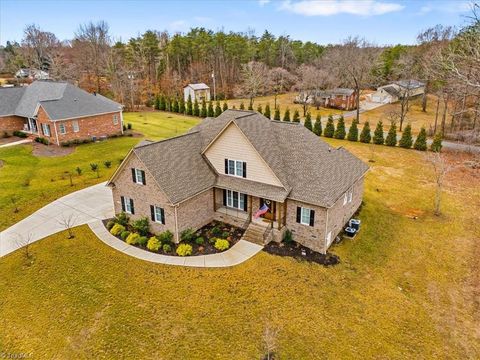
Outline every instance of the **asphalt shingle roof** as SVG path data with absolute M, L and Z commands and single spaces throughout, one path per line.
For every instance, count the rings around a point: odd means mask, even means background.
M 29 86 L 22 88 L 9 88 L 1 89 L 0 95 L 5 95 L 0 97 L 0 115 L 4 114 L 8 111 L 14 108 L 13 114 L 24 117 L 34 117 L 38 103 L 44 108 L 51 120 L 58 120 L 113 112 L 121 110 L 121 105 L 98 94 L 97 95 L 91 94 L 77 87 L 65 82 L 41 81 L 35 81 Z
M 154 143 L 144 143 L 134 149 L 134 153 L 143 161 L 162 189 L 173 203 L 177 203 L 213 186 L 241 191 L 251 195 L 260 196 L 282 202 L 287 198 L 330 208 L 368 169 L 367 165 L 343 148 L 334 149 L 299 123 L 272 121 L 253 111 L 227 110 L 216 118 L 207 118 L 185 135 Z M 274 186 L 246 179 L 217 174 L 202 154 L 208 146 L 225 127 L 234 121 L 279 179 L 283 187 Z
M 197 83 L 193 84 L 188 84 L 188 87 L 190 87 L 195 90 L 209 89 L 209 86 L 204 83 Z

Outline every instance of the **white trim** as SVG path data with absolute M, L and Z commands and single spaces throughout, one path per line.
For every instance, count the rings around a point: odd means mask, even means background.
M 125 211 L 126 214 L 132 214 L 132 212 L 131 205 L 133 201 L 134 200 L 128 197 L 124 196 L 123 199 L 124 203 L 123 204 Z M 128 209 L 130 206 L 130 210 Z M 128 207 L 127 205 L 128 202 Z
M 245 211 L 244 208 L 241 203 L 243 200 L 243 205 L 245 205 L 244 199 L 243 196 L 248 196 L 247 194 L 241 193 L 243 192 L 227 189 L 225 189 L 226 193 L 226 202 L 225 207 L 237 210 Z M 238 193 L 237 194 L 237 207 L 234 206 L 234 192 Z M 229 191 L 231 195 L 231 201 L 229 205 L 229 202 Z
M 165 225 L 162 221 L 162 219 L 161 214 L 163 210 L 163 214 L 164 213 L 164 209 L 162 207 L 155 205 L 153 205 L 154 209 L 154 218 L 156 223 L 159 223 Z M 158 220 L 157 215 L 157 209 L 161 210 L 160 211 L 160 217 Z
M 78 120 L 72 120 L 72 124 L 73 132 L 76 133 L 80 131 L 80 128 Z M 76 123 L 76 127 L 75 125 Z
M 311 214 L 311 209 L 309 208 L 304 207 L 300 207 L 301 210 L 300 215 L 300 224 L 305 225 L 306 225 L 310 226 Z M 308 223 L 305 223 L 303 220 L 303 210 L 308 211 Z
M 178 222 L 178 216 L 177 211 L 178 205 L 175 205 L 174 207 L 175 225 L 175 231 L 176 243 L 179 243 L 179 239 Z
M 86 115 L 77 116 L 73 117 L 58 119 L 52 120 L 49 115 L 49 120 L 53 122 L 63 121 L 76 119 L 90 117 L 101 115 L 111 114 L 113 113 L 122 112 L 122 110 L 118 110 L 116 111 L 111 111 L 103 113 L 98 113 Z M 48 113 L 47 114 L 48 116 Z
M 124 124 L 123 117 L 123 111 L 120 111 L 120 127 L 122 135 L 124 133 L 123 128 L 123 122 Z
M 64 123 L 60 123 L 59 126 L 60 134 L 63 135 L 67 134 L 67 131 L 66 127 Z M 64 130 L 62 133 L 62 125 Z
M 57 141 L 57 145 L 60 146 L 58 134 L 56 126 L 56 123 L 53 123 L 55 132 L 56 139 Z
M 143 176 L 142 170 L 137 168 L 134 168 L 135 174 L 135 183 L 137 184 L 144 185 Z M 140 171 L 140 175 L 139 173 Z M 139 180 L 140 178 L 140 182 Z
M 244 162 L 246 165 L 246 161 L 227 158 L 227 168 L 229 172 L 230 170 L 230 161 L 233 161 L 234 163 L 234 174 L 227 173 L 226 175 L 233 176 L 241 178 L 247 178 L 243 176 L 243 166 Z M 242 163 L 242 175 L 238 175 L 237 172 L 237 163 Z
M 328 246 L 326 241 L 328 226 L 329 210 L 327 207 L 326 212 L 326 218 L 325 227 L 324 242 L 325 254 L 327 251 Z

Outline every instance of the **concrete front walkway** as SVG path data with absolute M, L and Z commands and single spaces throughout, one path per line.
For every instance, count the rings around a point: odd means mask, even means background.
M 72 227 L 85 224 L 90 222 L 113 217 L 114 213 L 113 201 L 111 191 L 104 182 L 75 192 L 54 201 L 7 229 L 0 233 L 0 257 L 10 253 L 24 246 L 29 237 L 31 243 L 66 229 L 62 222 L 65 219 L 71 219 Z
M 127 244 L 123 241 L 110 234 L 101 221 L 96 221 L 88 224 L 91 230 L 95 233 L 98 238 L 106 244 L 119 251 L 139 259 L 155 263 L 180 266 L 214 268 L 215 267 L 227 267 L 239 264 L 247 260 L 262 250 L 262 246 L 241 240 L 229 249 L 221 253 L 208 255 L 190 256 L 184 257 L 156 254 Z
M 13 146 L 18 145 L 19 145 L 32 142 L 32 140 L 30 139 L 23 139 L 25 140 L 21 140 L 0 145 L 0 148 Z

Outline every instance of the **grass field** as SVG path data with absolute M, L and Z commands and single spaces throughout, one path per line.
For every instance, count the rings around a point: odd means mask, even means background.
M 331 248 L 341 259 L 340 265 L 330 268 L 260 253 L 246 263 L 227 269 L 193 269 L 146 263 L 117 252 L 103 244 L 85 227 L 75 228 L 76 238 L 69 240 L 64 232 L 32 244 L 33 264 L 27 266 L 21 250 L 0 259 L 0 349 L 4 352 L 31 352 L 33 358 L 89 359 L 93 358 L 160 359 L 259 359 L 263 355 L 262 335 L 267 324 L 278 331 L 277 352 L 280 359 L 351 359 L 368 358 L 389 359 L 480 358 L 478 298 L 480 294 L 478 261 L 480 230 L 478 222 L 480 192 L 478 174 L 461 166 L 447 176 L 442 217 L 434 217 L 432 209 L 434 190 L 430 169 L 420 152 L 377 146 L 375 150 L 375 162 L 367 175 L 364 204 L 361 214 L 362 228 L 358 236 Z M 335 146 L 344 146 L 366 161 L 371 157 L 371 145 L 329 140 Z
M 0 170 L 0 231 L 17 222 L 48 203 L 66 194 L 108 179 L 131 148 L 142 139 L 131 137 L 122 137 L 97 143 L 78 146 L 72 154 L 60 157 L 37 157 L 32 154 L 32 145 L 17 146 L 0 149 L 0 159 L 4 163 Z M 159 112 L 150 113 L 124 113 L 125 123 L 132 123 L 134 131 L 148 134 L 148 138 L 156 140 L 173 136 L 183 133 L 196 124 L 200 120 L 184 116 Z M 99 177 L 90 168 L 90 163 L 96 163 L 100 166 Z M 104 161 L 112 161 L 112 167 L 107 169 L 104 165 Z M 79 166 L 82 170 L 82 175 L 78 175 L 75 170 Z M 73 175 L 73 186 L 70 185 L 69 172 Z M 16 214 L 15 207 L 19 210 Z

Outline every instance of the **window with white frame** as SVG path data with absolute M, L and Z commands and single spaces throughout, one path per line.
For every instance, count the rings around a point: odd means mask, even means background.
M 66 128 L 64 123 L 60 123 L 59 126 L 59 130 L 60 134 L 66 134 Z
M 73 130 L 73 132 L 79 132 L 79 125 L 78 120 L 77 122 L 76 120 L 72 122 Z
M 51 135 L 50 130 L 50 126 L 47 124 L 41 124 L 42 129 L 44 136 L 46 136 L 50 137 Z
M 226 159 L 225 160 L 225 172 L 226 174 L 240 177 L 246 178 L 246 162 L 238 160 Z
M 134 168 L 133 170 L 132 168 L 133 176 L 134 183 L 146 185 L 145 177 L 145 173 L 143 170 Z
M 310 225 L 310 218 L 311 210 L 307 208 L 303 208 L 302 206 L 301 211 L 300 223 L 306 225 Z
M 126 197 L 122 197 L 122 210 L 126 213 L 130 214 L 134 214 L 134 204 L 133 199 Z
M 158 223 L 165 224 L 165 220 L 164 209 L 158 206 L 152 206 L 152 214 L 153 218 L 152 220 Z
M 344 194 L 343 205 L 346 205 L 348 200 L 348 194 L 346 193 Z
M 226 190 L 226 206 L 229 207 L 241 210 L 245 210 L 245 200 L 246 196 L 245 194 L 230 190 Z
M 114 114 L 113 117 L 113 124 L 116 125 L 118 124 L 118 114 Z
M 353 191 L 352 189 L 349 193 L 349 197 L 348 202 L 351 203 L 352 201 L 353 195 Z

